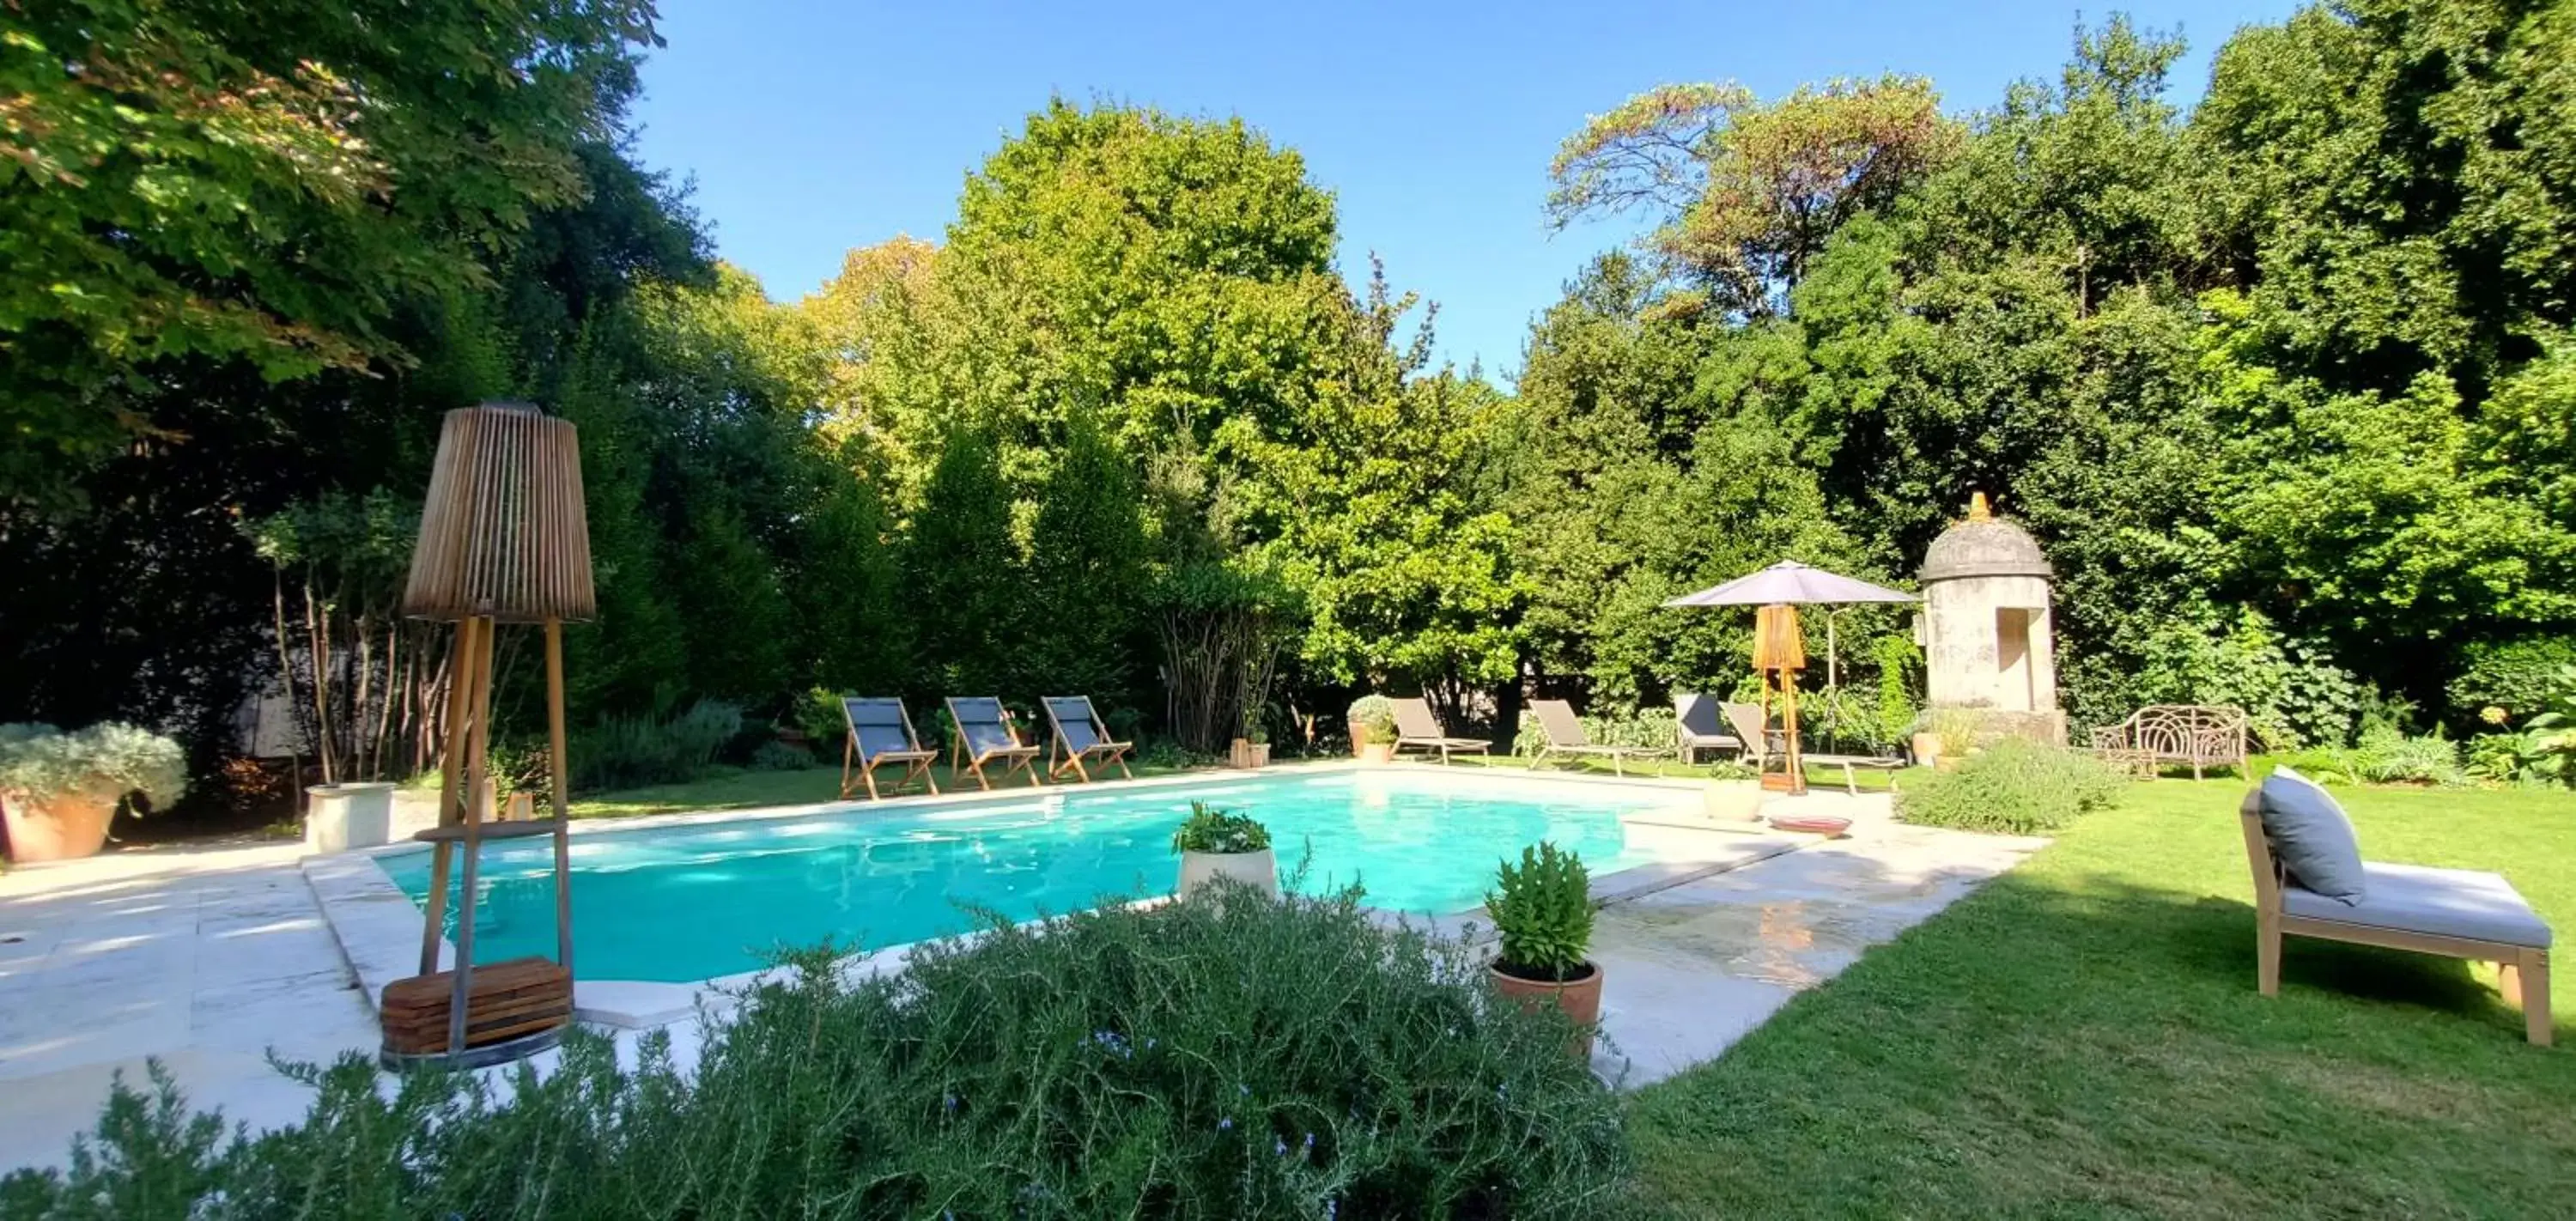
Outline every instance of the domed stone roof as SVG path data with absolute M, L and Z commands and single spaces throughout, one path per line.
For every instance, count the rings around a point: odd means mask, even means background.
M 1918 578 L 1925 582 L 1985 576 L 2020 576 L 2053 577 L 2053 570 L 2036 542 L 2022 527 L 1989 514 L 1982 493 L 1973 502 L 1968 517 L 1951 525 L 1930 545 Z

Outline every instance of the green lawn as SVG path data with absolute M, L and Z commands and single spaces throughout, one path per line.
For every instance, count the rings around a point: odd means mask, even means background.
M 2576 1157 L 2576 987 L 2559 986 L 2559 1048 L 2528 1047 L 2519 1016 L 2497 998 L 2493 967 L 2292 939 L 2277 1000 L 2256 995 L 2250 886 L 2235 809 L 2241 782 L 2168 780 L 2136 787 L 2124 808 L 2091 818 L 2020 868 L 1799 999 L 1719 1061 L 1638 1093 L 1631 1110 L 1647 1212 L 1673 1216 L 2312 1215 L 2567 1216 Z M 2576 796 L 2523 791 L 2344 790 L 2370 859 L 2500 870 L 2563 932 L 2576 929 Z

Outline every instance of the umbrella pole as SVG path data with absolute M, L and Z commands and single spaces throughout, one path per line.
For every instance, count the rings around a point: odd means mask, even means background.
M 1788 778 L 1787 795 L 1802 796 L 1806 791 L 1798 715 L 1795 670 L 1784 668 L 1777 672 L 1782 694 L 1784 729 L 1786 743 L 1785 756 Z

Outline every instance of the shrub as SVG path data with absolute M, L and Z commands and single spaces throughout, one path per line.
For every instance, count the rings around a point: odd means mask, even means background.
M 1357 732 L 1365 734 L 1367 741 L 1374 743 L 1392 743 L 1397 738 L 1397 727 L 1392 703 L 1386 696 L 1371 694 L 1356 699 L 1348 708 L 1348 720 Z
M 2382 723 L 2363 729 L 2353 746 L 2321 748 L 2288 756 L 2283 761 L 2317 779 L 2346 783 L 2424 783 L 2446 785 L 2466 784 L 2468 775 L 2461 765 L 2457 744 L 2439 735 L 2407 736 L 2392 725 Z
M 1670 709 L 1646 708 L 1622 714 L 1585 714 L 1577 717 L 1587 737 L 1597 744 L 1650 749 L 1669 752 L 1675 749 L 1678 739 L 1678 716 Z M 1546 740 L 1535 713 L 1524 709 L 1513 742 L 1513 754 L 1524 757 L 1536 756 L 1544 746 Z
M 821 750 L 840 746 L 847 732 L 847 720 L 841 696 L 828 688 L 817 686 L 792 699 L 787 720 Z
M 1224 854 L 1255 852 L 1270 848 L 1271 842 L 1266 827 L 1255 819 L 1193 800 L 1191 804 L 1191 813 L 1174 835 L 1173 851 Z
M 66 794 L 90 790 L 112 800 L 140 794 L 142 809 L 167 805 L 184 796 L 188 787 L 185 752 L 174 740 L 125 723 L 106 722 L 68 733 L 46 723 L 0 724 L 0 793 L 39 804 Z
M 2487 708 L 2500 708 L 2508 718 L 2520 718 L 2544 711 L 2565 681 L 2566 670 L 2576 666 L 2576 637 L 2554 636 L 2474 644 L 2463 651 L 2461 673 L 2449 683 L 2446 693 L 2454 712 L 2465 718 L 2479 717 Z
M 2020 738 L 2006 738 L 1969 757 L 1954 771 L 1936 773 L 1912 784 L 1896 798 L 1897 812 L 1908 823 L 1996 833 L 2033 834 L 2062 829 L 2081 815 L 2114 805 L 2125 787 L 2125 779 L 2093 756 L 2065 748 Z
M 740 731 L 742 720 L 738 705 L 703 698 L 681 714 L 664 720 L 647 717 L 607 717 L 579 735 L 569 746 L 574 785 L 589 790 L 686 781 L 702 775 L 722 748 Z
M 1589 894 L 1587 871 L 1579 856 L 1545 841 L 1524 849 L 1518 866 L 1506 860 L 1497 867 L 1497 889 L 1486 895 L 1486 904 L 1500 941 L 1496 963 L 1509 973 L 1535 979 L 1561 981 L 1580 971 L 1585 962 L 1594 921 L 1594 906 Z
M 750 759 L 750 769 L 760 771 L 776 771 L 799 770 L 816 766 L 817 760 L 813 752 L 803 747 L 775 740 L 762 743 L 754 749 Z
M 1112 909 L 916 947 L 904 974 L 843 978 L 823 950 L 799 955 L 785 978 L 755 987 L 708 1034 L 693 1073 L 675 1063 L 667 1034 L 649 1033 L 628 1068 L 605 1036 L 573 1030 L 553 1075 L 487 1083 L 465 1074 L 416 1074 L 386 1090 L 366 1057 L 296 1071 L 320 1093 L 302 1123 L 254 1138 L 189 1112 L 174 1091 L 115 1091 L 92 1146 L 64 1173 L 22 1170 L 0 1183 L 0 1215 L 567 1217 L 1534 1217 L 1613 1215 L 1629 1163 L 1617 1099 L 1565 1050 L 1572 1031 L 1561 1015 L 1497 1002 L 1463 945 L 1373 923 L 1352 893 L 1333 898 Z

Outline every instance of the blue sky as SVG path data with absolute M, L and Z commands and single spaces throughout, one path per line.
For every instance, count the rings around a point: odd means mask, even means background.
M 1395 285 L 1439 303 L 1440 354 L 1463 365 L 1477 356 L 1497 375 L 1517 370 L 1528 323 L 1595 252 L 1631 238 L 1636 227 L 1609 222 L 1551 234 L 1542 213 L 1550 155 L 1587 118 L 1658 82 L 1735 79 L 1769 98 L 1810 80 L 1893 71 L 1931 76 L 1954 113 L 1992 105 L 2013 78 L 2055 75 L 2080 12 L 2065 3 L 1622 3 L 1371 5 L 1361 3 L 1021 5 L 948 2 L 897 6 L 784 0 L 663 0 L 661 30 L 668 43 L 645 66 L 639 150 L 646 163 L 691 179 L 721 256 L 757 274 L 775 299 L 797 298 L 836 272 L 846 250 L 904 233 L 936 240 L 952 219 L 962 179 L 1052 94 L 1150 104 L 1185 115 L 1239 116 L 1304 155 L 1311 178 L 1338 197 L 1344 273 L 1358 281 L 1376 251 Z M 2148 27 L 2180 28 L 2193 47 L 2176 75 L 2178 101 L 2199 96 L 2212 50 L 2242 23 L 2278 21 L 2294 7 L 2282 0 L 2144 0 L 2126 10 Z

